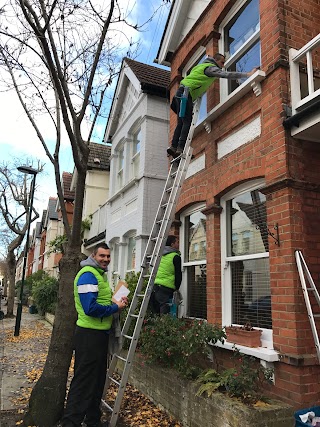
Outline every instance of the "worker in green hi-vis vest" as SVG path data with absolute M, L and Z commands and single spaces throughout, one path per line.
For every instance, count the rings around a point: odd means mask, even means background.
M 151 309 L 154 314 L 168 314 L 170 311 L 170 301 L 172 300 L 174 292 L 180 288 L 182 278 L 181 263 L 181 258 L 179 250 L 179 238 L 173 235 L 169 235 L 167 239 L 166 243 L 155 280 L 150 302 Z
M 74 293 L 75 305 L 78 316 L 74 337 L 74 347 L 75 355 L 74 374 L 71 384 L 63 417 L 61 423 L 62 427 L 81 427 L 84 420 L 86 427 L 102 427 L 107 425 L 100 420 L 101 414 L 100 405 L 105 383 L 110 329 L 115 315 L 126 307 L 128 303 L 127 297 L 123 297 L 115 303 L 112 300 L 112 293 L 107 276 L 108 266 L 110 262 L 110 249 L 106 243 L 98 243 L 88 258 L 80 263 L 81 269 L 74 279 Z
M 217 52 L 213 57 L 207 56 L 204 61 L 192 68 L 190 72 L 185 78 L 181 80 L 180 85 L 171 103 L 171 108 L 177 115 L 177 125 L 174 132 L 171 146 L 168 147 L 167 154 L 175 158 L 182 154 L 192 121 L 193 105 L 197 98 L 202 96 L 214 82 L 218 78 L 223 78 L 235 80 L 251 76 L 258 69 L 254 68 L 251 72 L 229 72 L 222 69 L 225 62 L 225 56 Z

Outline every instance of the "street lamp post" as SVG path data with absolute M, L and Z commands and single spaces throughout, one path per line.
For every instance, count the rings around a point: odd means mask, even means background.
M 14 336 L 19 336 L 21 320 L 22 308 L 23 291 L 25 279 L 26 268 L 27 260 L 29 245 L 29 238 L 30 232 L 32 211 L 35 186 L 35 183 L 37 172 L 39 171 L 27 166 L 21 166 L 17 168 L 21 173 L 29 174 L 33 176 L 31 184 L 29 199 L 28 214 L 27 225 L 28 223 L 27 231 L 26 242 L 25 246 L 23 264 L 22 275 L 21 283 L 20 296 L 17 309 L 17 313 L 16 317 L 15 326 Z

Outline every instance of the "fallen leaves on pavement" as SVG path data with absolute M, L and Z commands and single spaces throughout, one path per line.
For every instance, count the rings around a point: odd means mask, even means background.
M 27 407 L 31 392 L 33 387 L 40 377 L 46 360 L 51 333 L 51 329 L 42 321 L 32 321 L 29 328 L 21 328 L 19 337 L 13 337 L 13 330 L 5 330 L 5 335 L 4 340 L 7 354 L 10 354 L 10 361 L 7 356 L 0 358 L 0 362 L 9 376 L 22 378 L 19 382 L 20 386 L 18 390 L 12 390 L 12 396 L 10 400 L 22 418 Z M 122 427 L 182 427 L 179 423 L 173 419 L 160 409 L 136 389 L 128 384 L 124 396 L 117 426 Z M 115 396 L 116 392 L 114 388 L 110 387 L 109 396 Z M 73 372 L 73 362 L 69 374 L 69 380 L 72 376 Z M 15 425 L 20 425 L 23 421 L 18 421 Z

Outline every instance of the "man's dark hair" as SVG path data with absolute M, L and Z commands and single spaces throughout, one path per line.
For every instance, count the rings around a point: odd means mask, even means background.
M 225 60 L 225 56 L 223 54 L 219 53 L 215 53 L 213 57 L 213 59 L 217 60 L 221 60 L 219 59 L 224 58 Z
M 100 243 L 99 243 L 95 246 L 93 250 L 93 254 L 96 254 L 97 253 L 99 248 L 101 248 L 105 250 L 109 249 L 109 247 L 106 243 L 102 242 Z
M 171 235 L 169 235 L 166 241 L 166 246 L 171 246 L 171 244 L 175 243 L 177 239 L 177 236 Z

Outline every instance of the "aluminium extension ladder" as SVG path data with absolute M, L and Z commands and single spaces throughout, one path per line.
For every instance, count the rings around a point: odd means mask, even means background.
M 312 310 L 312 306 L 310 301 L 309 292 L 313 293 L 313 294 L 318 305 L 320 308 L 320 298 L 319 293 L 313 280 L 309 270 L 302 254 L 298 249 L 295 254 L 296 261 L 301 283 L 310 323 L 315 344 L 317 355 L 320 363 L 320 344 L 319 340 L 318 331 L 315 319 L 320 318 L 320 314 L 314 314 Z M 307 277 L 309 288 L 306 282 Z
M 195 102 L 193 110 L 193 117 L 187 140 L 182 155 L 171 161 L 171 165 L 157 212 L 147 244 L 142 263 L 139 278 L 131 304 L 121 333 L 123 340 L 129 342 L 129 346 L 126 357 L 123 357 L 119 354 L 114 354 L 108 370 L 105 388 L 105 392 L 112 381 L 117 387 L 116 399 L 112 407 L 106 401 L 102 400 L 102 405 L 112 413 L 109 423 L 110 427 L 115 427 L 116 425 L 131 366 L 151 294 L 154 282 L 160 262 L 163 250 L 174 216 L 182 185 L 185 178 L 192 155 L 191 143 L 199 112 L 200 103 L 200 99 Z M 124 365 L 120 381 L 113 377 L 118 360 L 123 361 Z M 129 330 L 132 322 L 135 322 L 133 334 L 129 336 Z M 147 279 L 147 285 L 144 284 Z

